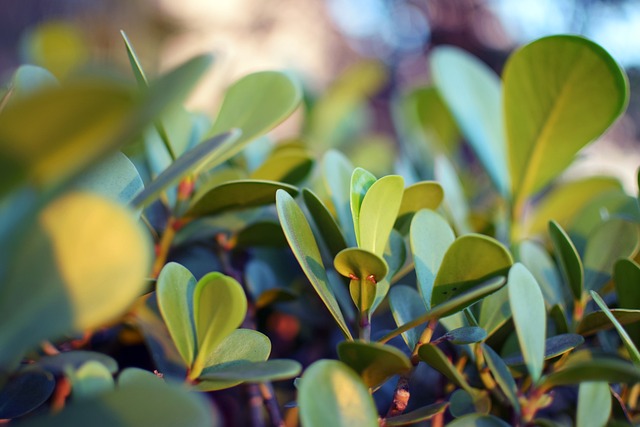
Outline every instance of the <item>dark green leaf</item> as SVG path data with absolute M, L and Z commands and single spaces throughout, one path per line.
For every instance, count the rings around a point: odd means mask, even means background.
M 577 328 L 576 332 L 585 336 L 591 335 L 599 331 L 610 329 L 614 326 L 605 312 L 601 311 L 595 311 L 587 314 L 580 322 Z M 616 319 L 619 324 L 626 325 L 640 321 L 640 310 L 616 309 L 611 309 L 610 312 Z
M 237 363 L 229 363 L 217 369 L 203 372 L 198 379 L 208 381 L 251 382 L 253 383 L 284 380 L 295 377 L 302 371 L 302 366 L 296 361 L 284 359 L 275 359 L 266 361 L 256 362 L 238 361 Z
M 508 427 L 511 425 L 506 422 L 494 416 L 490 415 L 473 414 L 469 414 L 462 417 L 458 418 L 447 425 L 447 427 Z
M 517 386 L 505 362 L 493 349 L 485 344 L 482 344 L 481 349 L 487 365 L 496 381 L 516 412 L 516 413 L 520 413 L 520 406 L 518 398 L 518 391 Z
M 279 247 L 286 247 L 287 243 L 286 239 L 283 233 L 282 228 L 276 221 L 259 221 L 251 224 L 239 231 L 235 236 L 233 247 L 239 249 L 245 249 L 258 246 Z
M 452 382 L 466 391 L 472 394 L 473 390 L 465 378 L 456 368 L 447 357 L 437 346 L 430 344 L 424 344 L 419 347 L 418 354 L 421 360 L 447 377 Z
M 323 202 L 310 190 L 305 187 L 302 191 L 303 200 L 312 218 L 328 248 L 331 256 L 335 257 L 339 252 L 347 247 L 345 239 L 337 223 Z
M 36 369 L 26 369 L 13 376 L 0 390 L 0 419 L 10 419 L 19 417 L 28 413 L 42 405 L 53 393 L 55 386 L 55 380 L 51 373 Z
M 631 260 L 621 259 L 614 264 L 613 276 L 618 303 L 618 306 L 623 309 L 640 309 L 640 265 Z M 635 342 L 640 342 L 640 325 L 630 325 L 626 327 L 629 334 Z M 622 325 L 623 324 L 618 317 L 614 315 Z
M 289 194 L 282 190 L 276 193 L 276 203 L 279 219 L 293 253 L 301 266 L 305 274 L 320 297 L 327 307 L 347 339 L 352 339 L 351 335 L 329 283 L 325 267 L 324 267 L 318 247 L 309 224 L 300 208 Z
M 609 319 L 616 329 L 623 343 L 629 354 L 629 356 L 636 366 L 640 367 L 640 353 L 631 338 L 621 324 L 616 319 L 610 311 L 606 304 L 598 294 L 594 291 L 590 291 L 591 296 L 596 304 L 597 304 Z
M 391 312 L 398 327 L 424 315 L 427 311 L 423 301 L 419 294 L 415 289 L 405 285 L 397 285 L 392 287 L 389 293 L 389 303 Z M 425 326 L 420 325 L 403 333 L 402 336 L 411 351 L 414 349 Z
M 475 326 L 468 326 L 466 327 L 462 327 L 451 330 L 444 334 L 443 337 L 444 338 L 451 343 L 459 345 L 477 343 L 482 341 L 488 336 L 485 330 L 479 327 Z
M 566 333 L 545 339 L 544 359 L 547 360 L 571 351 L 584 343 L 584 339 L 581 335 L 570 333 Z M 523 355 L 519 354 L 504 358 L 504 362 L 509 365 L 520 365 L 524 363 Z
M 77 369 L 88 361 L 96 361 L 108 368 L 109 372 L 114 375 L 118 370 L 118 364 L 116 360 L 106 354 L 91 351 L 81 350 L 72 350 L 74 351 L 62 352 L 55 355 L 41 357 L 36 364 L 43 369 L 57 375 L 61 375 L 65 373 L 67 369 Z
M 363 381 L 370 388 L 375 388 L 381 385 L 391 377 L 395 375 L 406 374 L 412 369 L 412 365 L 408 357 L 402 352 L 394 347 L 373 342 L 349 341 L 344 341 L 338 344 L 337 351 L 340 360 L 352 368 L 361 376 Z
M 596 356 L 592 355 L 587 352 L 577 352 L 569 358 L 563 367 L 545 377 L 539 386 L 545 389 L 561 385 L 577 384 L 589 381 L 601 381 L 611 383 L 621 383 L 632 384 L 640 382 L 640 370 L 634 365 L 626 361 L 609 357 Z
M 341 362 L 332 360 L 321 360 L 310 366 L 305 372 L 298 384 L 298 403 L 301 422 L 306 427 L 351 427 L 355 426 L 370 427 L 378 427 L 378 415 L 375 404 L 368 388 L 360 378 L 356 372 Z
M 570 289 L 575 300 L 580 300 L 584 285 L 582 262 L 574 245 L 569 237 L 559 224 L 554 221 L 549 221 L 549 233 L 564 278 Z

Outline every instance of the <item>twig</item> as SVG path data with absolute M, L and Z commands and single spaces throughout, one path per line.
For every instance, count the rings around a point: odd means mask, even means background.
M 280 413 L 280 409 L 271 383 L 269 382 L 259 384 L 260 391 L 261 391 L 265 406 L 269 414 L 271 421 L 271 427 L 285 427 L 285 424 Z
M 410 398 L 409 381 L 411 373 L 407 374 L 401 375 L 398 381 L 394 394 L 393 400 L 388 411 L 386 415 L 386 418 L 401 415 L 405 411 L 408 404 Z M 411 372 L 412 374 L 413 370 L 412 368 Z
M 263 400 L 258 384 L 247 384 L 247 390 L 249 397 L 250 414 L 251 422 L 252 427 L 265 427 L 265 425 L 262 411 L 263 409 Z

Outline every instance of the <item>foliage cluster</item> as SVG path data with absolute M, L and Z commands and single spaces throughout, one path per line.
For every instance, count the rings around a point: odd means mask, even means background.
M 275 142 L 264 135 L 291 114 L 303 99 L 303 88 L 290 74 L 268 70 L 243 77 L 228 88 L 215 119 L 185 110 L 181 104 L 212 61 L 202 55 L 155 79 L 148 80 L 130 43 L 122 33 L 137 85 L 108 75 L 79 73 L 61 83 L 44 68 L 26 64 L 15 72 L 0 107 L 0 419 L 17 419 L 21 425 L 201 426 L 224 424 L 224 416 L 199 393 L 247 385 L 255 423 L 284 424 L 272 382 L 297 378 L 289 418 L 306 426 L 503 425 L 628 425 L 640 422 L 640 326 L 639 212 L 637 198 L 625 193 L 619 181 L 603 175 L 571 180 L 559 179 L 581 148 L 604 133 L 625 110 L 629 91 L 625 74 L 604 49 L 583 37 L 560 35 L 540 39 L 512 53 L 500 79 L 480 61 L 455 47 L 439 47 L 429 59 L 434 85 L 395 96 L 393 116 L 401 146 L 392 156 L 385 141 L 363 133 L 367 128 L 366 98 L 381 85 L 385 74 L 378 64 L 364 63 L 344 74 L 323 96 L 309 100 L 301 138 Z M 114 352 L 94 349 L 100 337 L 115 335 L 119 341 L 144 341 L 154 368 L 121 367 Z M 299 319 L 301 343 L 296 354 L 273 347 L 263 319 L 276 314 Z M 324 330 L 338 345 L 307 353 Z

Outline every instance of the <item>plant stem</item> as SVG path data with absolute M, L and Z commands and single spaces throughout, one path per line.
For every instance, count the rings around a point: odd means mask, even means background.
M 370 342 L 371 332 L 371 326 L 368 309 L 360 312 L 358 321 L 359 331 L 359 338 L 366 342 Z
M 437 327 L 438 319 L 431 319 L 428 323 L 426 328 L 422 333 L 418 341 L 415 346 L 411 356 L 411 363 L 416 367 L 419 362 L 418 352 L 421 345 L 431 342 L 432 337 L 436 327 Z
M 277 400 L 272 386 L 270 382 L 262 383 L 259 386 L 264 402 L 266 408 L 269 414 L 271 421 L 272 427 L 285 427 L 285 424 L 282 418 Z
M 411 373 L 415 370 L 413 368 L 409 374 L 401 375 L 399 379 L 395 390 L 393 399 L 389 409 L 386 415 L 386 418 L 401 415 L 405 411 L 409 401 L 410 397 L 409 381 Z
M 251 423 L 252 427 L 264 427 L 265 425 L 262 412 L 263 408 L 263 399 L 258 384 L 247 384 L 247 392 L 249 396 L 250 415 Z
M 71 392 L 71 384 L 67 377 L 62 376 L 57 380 L 55 388 L 53 395 L 51 399 L 51 408 L 54 414 L 60 411 L 64 408 L 67 398 Z

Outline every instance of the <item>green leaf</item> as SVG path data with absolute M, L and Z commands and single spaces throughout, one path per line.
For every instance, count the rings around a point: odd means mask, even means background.
M 420 359 L 439 372 L 446 376 L 454 384 L 462 388 L 470 394 L 474 393 L 473 389 L 469 384 L 466 379 L 456 368 L 442 351 L 436 346 L 428 343 L 420 346 L 418 350 L 418 355 Z
M 241 180 L 228 182 L 210 187 L 205 186 L 200 192 L 200 190 L 194 195 L 192 203 L 184 215 L 186 217 L 197 217 L 218 214 L 230 210 L 235 210 L 244 209 L 261 206 L 275 202 L 275 195 L 276 191 L 281 190 L 285 191 L 295 197 L 298 193 L 298 189 L 287 184 L 271 181 L 249 180 Z
M 402 177 L 397 175 L 390 175 L 381 178 L 371 185 L 364 198 L 360 208 L 358 224 L 353 223 L 359 228 L 360 238 L 358 246 L 379 256 L 383 255 L 390 234 L 396 219 L 402 198 L 404 187 L 404 181 Z
M 421 87 L 414 90 L 407 96 L 407 101 L 410 105 L 411 110 L 409 114 L 413 116 L 424 135 L 424 139 L 431 145 L 435 146 L 441 151 L 449 155 L 454 153 L 460 138 L 460 132 L 454 119 L 438 92 L 436 88 L 432 87 Z
M 614 281 L 616 293 L 618 301 L 618 306 L 623 309 L 640 309 L 640 265 L 631 260 L 621 259 L 616 262 L 614 266 Z M 631 325 L 626 328 L 629 334 L 632 338 L 634 342 L 640 342 L 640 325 Z M 616 316 L 619 322 L 621 320 Z
M 345 239 L 338 225 L 326 206 L 315 193 L 304 187 L 302 194 L 305 205 L 312 217 L 314 222 L 327 246 L 332 257 L 335 257 L 339 252 L 347 247 Z
M 196 389 L 203 391 L 209 391 L 229 388 L 239 384 L 244 380 L 241 379 L 222 379 L 212 380 L 218 371 L 223 371 L 227 368 L 243 363 L 258 362 L 263 362 L 267 360 L 271 351 L 271 342 L 265 335 L 257 331 L 248 329 L 236 329 L 231 334 L 224 338 L 214 351 L 209 355 L 205 363 L 205 367 L 200 376 Z M 204 377 L 209 378 L 202 380 Z
M 107 368 L 111 374 L 115 374 L 118 370 L 118 364 L 115 359 L 103 353 L 81 350 L 72 350 L 74 351 L 63 352 L 53 355 L 41 357 L 36 363 L 41 368 L 56 375 L 62 375 L 69 369 L 75 370 L 89 361 L 96 361 Z
M 477 343 L 482 341 L 488 336 L 485 330 L 479 327 L 475 326 L 466 326 L 454 329 L 453 329 L 445 333 L 442 338 L 454 344 L 459 345 Z
M 450 405 L 449 408 L 451 415 L 457 418 L 462 417 L 466 415 L 475 413 L 480 414 L 488 414 L 491 408 L 491 399 L 490 399 L 487 391 L 482 391 L 471 389 L 470 392 L 461 389 L 457 389 L 450 395 L 449 400 Z
M 401 351 L 394 347 L 373 342 L 349 341 L 344 341 L 338 344 L 337 350 L 339 359 L 358 373 L 368 388 L 376 388 L 381 385 L 394 375 L 399 375 L 408 373 L 412 368 L 411 360 Z
M 198 377 L 205 366 L 208 359 L 225 337 L 231 334 L 244 320 L 247 310 L 247 300 L 243 288 L 236 280 L 220 273 L 214 272 L 206 275 L 200 279 L 196 285 L 193 296 L 195 329 L 197 340 L 197 352 L 189 373 L 189 378 L 194 379 Z
M 350 200 L 351 212 L 357 245 L 361 247 L 360 213 L 363 201 L 367 192 L 376 181 L 376 177 L 374 175 L 362 168 L 355 168 L 351 176 L 350 191 Z
M 287 247 L 287 242 L 279 223 L 271 220 L 266 220 L 252 223 L 245 227 L 236 234 L 233 247 L 235 249 L 246 249 L 258 246 L 279 247 Z
M 296 377 L 302 371 L 302 366 L 297 362 L 293 360 L 281 359 L 274 359 L 260 362 L 253 362 L 239 361 L 236 363 L 231 363 L 217 369 L 204 372 L 199 377 L 200 380 L 210 381 L 249 382 L 254 383 L 285 380 Z
M 511 309 L 509 303 L 508 289 L 506 287 L 491 295 L 489 295 L 480 302 L 479 318 L 478 319 L 479 326 L 486 330 L 489 336 L 491 336 L 503 326 L 511 317 Z
M 449 300 L 432 308 L 430 311 L 406 323 L 382 337 L 376 342 L 384 343 L 395 337 L 432 319 L 439 319 L 451 315 L 460 311 L 483 298 L 497 291 L 503 287 L 506 282 L 504 277 L 499 276 L 490 279 L 480 284 L 468 291 L 456 296 Z
M 324 156 L 322 161 L 323 177 L 334 207 L 341 229 L 345 232 L 345 236 L 348 246 L 358 246 L 355 234 L 355 229 L 351 212 L 351 177 L 354 169 L 349 160 L 341 153 L 335 150 L 329 150 Z
M 44 339 L 55 339 L 66 333 L 78 332 L 102 326 L 123 313 L 137 296 L 142 294 L 146 285 L 144 279 L 150 264 L 150 246 L 145 234 L 129 211 L 112 202 L 88 193 L 69 193 L 49 204 L 40 214 L 37 223 L 33 224 L 22 242 L 16 245 L 11 262 L 5 271 L 0 291 L 0 366 L 6 367 L 14 363 L 24 352 Z
M 469 142 L 501 195 L 509 196 L 510 182 L 507 165 L 505 137 L 503 128 L 500 79 L 490 68 L 478 59 L 458 48 L 447 46 L 435 49 L 431 55 L 431 69 L 437 89 L 450 110 L 465 137 Z
M 587 336 L 603 330 L 611 329 L 614 325 L 610 321 L 608 315 L 603 311 L 596 311 L 587 314 L 579 323 L 576 332 L 582 335 Z M 640 310 L 618 309 L 610 309 L 609 311 L 612 316 L 614 316 L 617 322 L 622 325 L 626 325 L 640 321 Z
M 156 427 L 173 427 L 177 424 L 193 427 L 206 427 L 223 425 L 216 412 L 212 412 L 212 408 L 202 397 L 188 391 L 181 387 L 172 386 L 161 381 L 155 383 L 145 382 L 125 383 L 111 391 L 89 398 L 69 403 L 63 410 L 53 415 L 48 414 L 31 418 L 22 424 L 28 427 L 41 427 L 60 426 L 77 427 L 90 425 L 96 427 L 134 427 L 146 425 L 152 425 Z
M 138 85 L 141 89 L 147 87 L 148 83 L 147 78 L 138 58 L 136 53 L 125 32 L 122 29 L 120 32 L 126 47 L 128 58 L 130 62 L 134 76 Z
M 504 92 L 503 107 L 509 151 L 509 162 L 512 190 L 517 207 L 528 197 L 544 187 L 571 163 L 575 155 L 582 147 L 602 134 L 625 109 L 628 98 L 628 83 L 623 71 L 603 48 L 592 42 L 579 36 L 560 35 L 542 38 L 522 47 L 509 58 L 503 72 Z
M 389 305 L 394 319 L 397 326 L 405 324 L 425 314 L 427 310 L 419 294 L 414 288 L 404 285 L 397 285 L 392 287 L 389 293 Z M 414 349 L 424 328 L 424 324 L 404 332 L 402 336 L 411 351 Z
M 556 267 L 553 261 L 542 245 L 532 240 L 526 240 L 521 242 L 518 248 L 519 261 L 530 271 L 540 286 L 545 300 L 548 306 L 560 305 L 564 307 L 564 298 L 560 276 Z
M 611 219 L 598 226 L 589 236 L 584 256 L 585 282 L 585 288 L 588 290 L 600 290 L 612 276 L 614 263 L 621 258 L 632 257 L 637 250 L 640 242 L 640 237 L 637 224 L 634 224 L 621 219 Z
M 282 150 L 277 150 L 261 165 L 251 173 L 251 179 L 260 180 L 278 181 L 290 184 L 295 184 L 303 179 L 312 169 L 314 162 L 307 151 L 303 149 L 286 149 Z
M 605 302 L 602 299 L 595 291 L 590 291 L 591 296 L 596 304 L 597 304 L 609 319 L 616 329 L 631 359 L 636 366 L 640 367 L 640 353 L 631 338 L 623 327 L 611 313 Z
M 608 383 L 604 382 L 584 382 L 579 385 L 576 421 L 576 426 L 581 427 L 604 426 L 609 418 L 611 411 L 611 394 Z
M 473 414 L 470 414 L 457 418 L 452 422 L 447 424 L 447 427 L 507 427 L 510 425 L 499 418 L 491 415 Z
M 155 374 L 146 370 L 141 369 L 133 367 L 123 369 L 118 376 L 117 381 L 118 386 L 129 386 L 137 384 L 146 383 L 152 385 L 156 385 L 165 381 L 162 378 Z
M 516 263 L 510 270 L 508 279 L 509 301 L 521 351 L 528 371 L 534 383 L 538 381 L 542 373 L 544 361 L 546 326 L 546 314 L 543 296 L 538 284 L 532 274 L 521 263 Z
M 90 191 L 106 196 L 123 204 L 127 204 L 132 201 L 137 194 L 145 188 L 142 179 L 133 163 L 123 154 L 118 152 L 95 165 L 88 171 L 78 177 L 74 184 L 75 189 Z
M 405 188 L 402 199 L 397 219 L 395 224 L 395 228 L 401 230 L 405 235 L 404 227 L 408 226 L 414 214 L 422 209 L 427 209 L 436 210 L 440 205 L 444 198 L 444 192 L 442 186 L 438 183 L 434 181 L 420 181 Z
M 321 360 L 311 365 L 305 372 L 298 384 L 298 403 L 301 422 L 306 427 L 324 427 L 328 426 L 343 427 L 361 426 L 366 427 L 378 427 L 378 414 L 372 397 L 367 386 L 353 370 L 341 362 L 332 360 Z
M 557 386 L 564 385 L 577 384 L 590 381 L 601 381 L 609 383 L 619 383 L 632 384 L 640 382 L 640 370 L 633 364 L 621 360 L 601 357 L 588 358 L 574 357 L 575 361 L 569 359 L 562 368 L 550 374 L 544 378 L 539 387 L 546 389 Z
M 56 77 L 46 69 L 34 65 L 26 64 L 18 67 L 13 76 L 11 83 L 11 95 L 12 99 L 28 96 L 40 90 L 52 87 L 58 87 L 59 83 Z
M 156 286 L 157 298 L 159 309 L 173 341 L 186 367 L 190 367 L 194 361 L 196 353 L 196 344 L 193 313 L 194 293 L 197 282 L 189 270 L 177 263 L 171 261 L 163 267 L 157 279 Z
M 547 338 L 545 341 L 544 360 L 548 360 L 571 351 L 584 343 L 584 339 L 581 335 L 570 333 L 566 333 Z M 524 359 L 522 354 L 518 354 L 503 358 L 505 363 L 511 366 L 524 364 Z
M 436 415 L 441 413 L 449 406 L 449 402 L 442 402 L 438 403 L 434 403 L 430 405 L 422 407 L 401 415 L 386 418 L 384 425 L 392 427 L 409 425 L 429 420 Z
M 177 182 L 182 178 L 188 175 L 197 173 L 207 161 L 211 157 L 218 147 L 238 139 L 241 134 L 237 129 L 232 131 L 218 135 L 209 140 L 202 142 L 181 156 L 157 177 L 133 200 L 132 205 L 138 207 L 142 207 L 150 202 L 161 193 L 164 189 Z
M 612 190 L 622 190 L 619 180 L 612 177 L 602 176 L 592 176 L 577 180 L 561 183 L 550 190 L 530 214 L 525 217 L 522 225 L 514 224 L 522 228 L 516 236 L 517 239 L 544 233 L 549 221 L 553 220 L 564 227 L 592 200 L 599 195 Z
M 518 391 L 517 386 L 511 374 L 507 365 L 499 355 L 490 347 L 483 343 L 481 347 L 483 355 L 487 365 L 496 381 L 516 412 L 516 413 L 520 414 L 520 406 L 518 398 Z
M 376 296 L 377 283 L 385 278 L 388 272 L 388 267 L 386 261 L 375 254 L 365 250 L 357 248 L 347 248 L 338 253 L 334 260 L 334 264 L 336 271 L 342 275 L 351 279 L 350 286 L 350 294 L 355 304 L 361 312 L 366 312 L 371 308 Z
M 438 156 L 435 160 L 434 174 L 444 189 L 444 200 L 443 207 L 451 221 L 458 235 L 468 234 L 473 230 L 469 222 L 469 215 L 470 209 L 459 176 L 451 162 L 444 156 Z
M 574 245 L 569 237 L 559 224 L 554 221 L 549 221 L 549 234 L 566 283 L 569 285 L 574 300 L 580 300 L 582 295 L 584 284 L 582 262 Z
M 347 339 L 353 339 L 329 283 L 325 267 L 324 267 L 318 247 L 309 224 L 300 208 L 289 194 L 282 190 L 276 193 L 276 203 L 279 219 L 288 242 L 296 258 L 310 282 L 328 309 Z
M 10 419 L 22 416 L 41 406 L 53 393 L 55 386 L 55 381 L 52 374 L 38 369 L 26 369 L 19 372 L 10 379 L 0 390 L 0 419 Z
M 469 234 L 457 238 L 446 251 L 435 279 L 432 295 L 432 304 L 437 305 L 450 299 L 454 296 L 473 288 L 479 283 L 497 275 L 504 274 L 513 263 L 511 255 L 507 249 L 495 239 L 480 234 Z
M 288 117 L 299 104 L 302 97 L 302 91 L 299 83 L 286 73 L 275 71 L 263 71 L 246 75 L 234 83 L 226 90 L 223 101 L 213 126 L 207 135 L 212 136 L 236 128 L 242 130 L 242 136 L 234 142 L 225 144 L 216 150 L 209 164 L 209 168 L 220 164 L 241 151 L 247 143 L 267 132 Z
M 74 399 L 84 399 L 95 396 L 113 389 L 114 385 L 113 377 L 107 367 L 96 361 L 88 361 L 77 369 L 68 371 L 67 375 L 71 383 Z
M 438 213 L 426 209 L 420 211 L 414 215 L 411 225 L 410 232 L 410 242 L 415 264 L 415 269 L 418 282 L 418 289 L 426 305 L 427 309 L 431 307 L 431 301 L 435 279 L 446 252 L 454 241 L 455 237 L 453 231 L 447 222 Z

